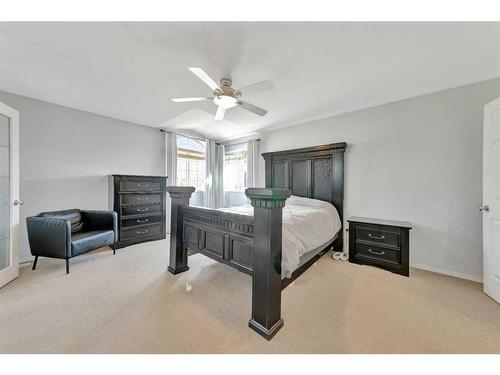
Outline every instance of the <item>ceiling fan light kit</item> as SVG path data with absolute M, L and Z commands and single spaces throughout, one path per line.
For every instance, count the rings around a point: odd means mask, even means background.
M 190 102 L 207 101 L 212 100 L 214 104 L 218 106 L 218 108 L 215 116 L 215 120 L 223 120 L 226 110 L 237 106 L 260 116 L 264 116 L 267 112 L 267 110 L 239 100 L 242 95 L 249 95 L 260 92 L 269 90 L 274 88 L 272 81 L 263 81 L 250 85 L 238 90 L 232 89 L 232 80 L 228 78 L 222 78 L 220 81 L 220 85 L 217 85 L 211 77 L 200 68 L 196 67 L 189 67 L 188 69 L 213 90 L 213 97 L 172 98 L 172 102 Z
M 234 107 L 238 105 L 238 100 L 235 98 L 231 96 L 222 94 L 223 95 L 215 96 L 213 100 L 213 101 L 216 105 L 225 109 L 233 108 Z

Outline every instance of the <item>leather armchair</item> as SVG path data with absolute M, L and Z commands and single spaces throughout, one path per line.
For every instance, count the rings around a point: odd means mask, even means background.
M 69 259 L 84 253 L 106 246 L 111 246 L 115 255 L 118 231 L 117 226 L 117 214 L 113 211 L 97 211 L 72 209 L 62 211 L 44 212 L 26 219 L 27 223 L 28 236 L 31 252 L 35 258 L 33 264 L 35 270 L 39 256 L 66 259 L 66 273 L 69 273 Z

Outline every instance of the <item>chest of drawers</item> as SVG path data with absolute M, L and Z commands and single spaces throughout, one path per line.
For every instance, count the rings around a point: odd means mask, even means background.
M 111 175 L 110 178 L 110 208 L 116 212 L 118 216 L 118 224 L 119 240 L 117 244 L 117 248 L 121 248 L 134 244 L 147 241 L 163 239 L 166 235 L 165 219 L 166 215 L 165 203 L 166 193 L 166 177 L 156 176 Z
M 409 232 L 412 227 L 410 223 L 406 222 L 356 217 L 352 217 L 348 220 L 349 226 L 349 261 L 352 263 L 373 265 L 405 276 L 409 276 Z

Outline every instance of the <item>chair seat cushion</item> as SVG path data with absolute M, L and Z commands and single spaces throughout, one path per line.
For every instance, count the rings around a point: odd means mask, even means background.
M 102 230 L 100 231 L 96 231 L 80 232 L 72 234 L 71 248 L 72 250 L 72 256 L 76 256 L 84 253 L 90 251 L 106 246 L 114 244 L 114 232 L 111 230 Z

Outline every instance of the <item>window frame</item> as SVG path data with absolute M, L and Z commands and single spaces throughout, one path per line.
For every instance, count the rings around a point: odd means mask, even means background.
M 244 143 L 233 144 L 225 147 L 223 164 L 224 172 L 223 174 L 224 178 L 223 185 L 224 193 L 229 192 L 236 192 L 243 193 L 247 187 L 248 183 L 248 155 L 247 142 L 242 142 Z M 239 180 L 239 182 L 242 182 L 242 188 L 234 188 L 234 184 L 232 189 L 226 189 L 227 185 L 226 184 L 227 173 L 226 172 L 227 167 L 228 155 L 236 155 L 238 154 L 244 154 L 244 158 L 241 157 L 228 160 L 244 160 L 245 168 L 243 172 L 243 181 Z
M 176 134 L 176 175 L 177 185 L 182 186 L 194 186 L 197 191 L 205 191 L 206 187 L 205 178 L 206 180 L 206 141 L 193 137 L 180 134 Z M 181 138 L 196 142 L 203 146 L 205 150 L 202 152 L 188 146 L 189 145 L 183 145 L 179 146 L 179 139 Z M 191 161 L 201 163 L 203 167 L 201 177 L 199 174 L 200 172 L 199 163 L 197 169 L 192 166 Z M 179 168 L 182 162 L 186 165 L 184 167 L 185 173 L 181 174 Z M 185 183 L 181 182 L 181 179 L 187 182 Z M 185 178 L 180 177 L 185 174 Z M 192 176 L 194 172 L 195 176 Z

